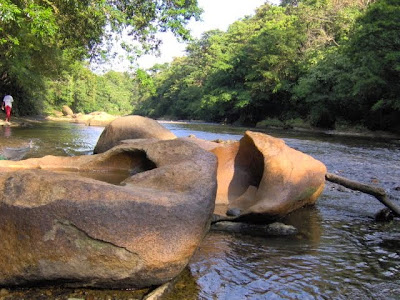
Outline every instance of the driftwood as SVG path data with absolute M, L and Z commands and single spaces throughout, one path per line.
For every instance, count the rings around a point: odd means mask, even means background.
M 325 177 L 328 181 L 339 184 L 345 187 L 350 189 L 359 191 L 373 196 L 392 211 L 396 216 L 400 217 L 400 208 L 397 204 L 393 202 L 388 199 L 390 197 L 386 193 L 384 189 L 364 184 L 354 181 L 345 178 L 331 173 L 326 173 Z
M 368 185 L 339 176 L 328 172 L 325 176 L 326 180 L 343 186 L 347 188 L 365 193 L 373 196 L 389 209 L 395 216 L 400 217 L 400 208 L 397 204 L 393 202 L 388 199 L 389 197 L 395 199 L 395 198 L 390 196 L 386 194 L 385 190 L 381 188 Z M 239 211 L 233 215 L 225 216 L 214 214 L 212 220 L 211 224 L 215 225 L 220 222 L 225 222 L 229 223 L 238 222 L 243 222 Z M 229 229 L 228 231 L 235 231 Z M 241 226 L 240 224 L 236 226 Z

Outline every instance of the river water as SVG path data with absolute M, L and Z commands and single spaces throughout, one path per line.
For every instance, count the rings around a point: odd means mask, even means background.
M 383 206 L 373 197 L 359 192 L 355 192 L 328 182 L 316 206 L 298 210 L 282 221 L 298 228 L 299 234 L 292 237 L 256 237 L 211 231 L 197 250 L 188 267 L 178 279 L 166 298 L 171 299 L 348 299 L 400 299 L 400 219 L 386 223 L 375 222 L 374 216 Z M 284 139 L 289 146 L 311 155 L 326 164 L 329 172 L 368 184 L 384 188 L 388 193 L 400 200 L 400 140 L 390 139 L 335 136 L 323 133 L 311 133 L 290 131 L 268 130 L 267 134 Z M 2 128 L 0 132 L 0 145 L 11 144 L 17 140 L 33 141 L 27 157 L 40 157 L 47 154 L 69 156 L 91 154 L 103 128 L 64 123 L 52 123 L 48 122 L 25 128 Z M 199 138 L 210 140 L 218 139 L 237 140 L 242 137 L 245 129 L 218 125 L 200 124 L 178 124 L 162 123 L 179 137 L 185 137 L 192 134 Z

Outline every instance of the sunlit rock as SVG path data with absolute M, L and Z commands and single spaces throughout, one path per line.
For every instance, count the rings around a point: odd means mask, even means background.
M 72 117 L 74 113 L 73 112 L 71 108 L 69 106 L 65 105 L 62 108 L 62 114 L 65 116 L 70 116 Z
M 177 137 L 174 134 L 162 126 L 157 121 L 144 117 L 134 115 L 132 116 L 127 116 L 116 119 L 108 125 L 106 127 L 102 133 L 95 147 L 94 152 L 95 154 L 104 152 L 119 144 L 120 141 L 127 139 L 143 139 L 154 138 L 164 140 L 173 139 Z
M 203 149 L 210 151 L 216 148 L 217 147 L 221 146 L 220 144 L 215 142 L 206 140 L 200 139 L 192 135 L 193 136 L 186 137 L 181 139 L 183 139 L 191 142 L 194 143 L 199 146 Z
M 137 140 L 117 146 L 101 154 L 88 156 L 66 157 L 49 156 L 21 161 L 0 161 L 0 286 L 30 285 L 38 283 L 60 283 L 66 286 L 113 288 L 138 288 L 159 285 L 178 275 L 187 264 L 209 227 L 216 191 L 216 159 L 214 155 L 187 141 L 177 139 L 168 141 L 150 140 Z
M 106 126 L 116 119 L 117 117 L 104 112 L 93 112 L 95 113 L 90 113 L 91 118 L 88 120 L 87 125 L 92 126 Z
M 117 117 L 104 112 L 91 112 L 93 113 L 85 114 L 75 114 L 74 117 L 76 123 L 81 123 L 90 126 L 106 126 L 116 119 Z
M 230 208 L 236 208 L 240 210 L 242 215 L 266 216 L 274 218 L 283 216 L 305 205 L 314 204 L 324 188 L 326 169 L 324 164 L 308 155 L 287 146 L 282 139 L 275 138 L 262 133 L 247 131 L 242 139 L 238 142 L 215 148 L 211 150 L 218 158 L 218 167 L 217 176 L 218 186 L 216 204 L 226 204 Z

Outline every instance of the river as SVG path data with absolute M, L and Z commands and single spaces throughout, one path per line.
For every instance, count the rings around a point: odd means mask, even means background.
M 374 215 L 384 206 L 371 196 L 328 183 L 316 206 L 299 210 L 282 221 L 299 228 L 299 234 L 293 237 L 256 237 L 210 231 L 193 257 L 187 269 L 177 281 L 168 295 L 168 299 L 315 299 L 400 299 L 400 219 L 385 223 L 375 222 Z M 400 140 L 388 139 L 336 136 L 327 134 L 277 130 L 268 130 L 267 133 L 273 136 L 283 138 L 288 145 L 312 156 L 326 164 L 328 171 L 354 180 L 384 188 L 388 193 L 400 200 Z M 15 140 L 31 140 L 32 147 L 27 157 L 40 157 L 47 154 L 69 156 L 91 154 L 103 128 L 64 123 L 47 122 L 24 128 L 2 128 L 0 132 L 0 144 L 8 143 L 12 145 Z M 243 136 L 244 128 L 205 124 L 182 124 L 162 123 L 180 138 L 192 134 L 199 138 L 210 140 L 218 139 L 237 140 Z

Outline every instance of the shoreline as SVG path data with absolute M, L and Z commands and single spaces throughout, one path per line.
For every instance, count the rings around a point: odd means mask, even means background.
M 227 126 L 235 128 L 242 128 L 254 131 L 259 131 L 264 132 L 268 130 L 268 129 L 285 131 L 290 132 L 295 132 L 316 133 L 325 134 L 331 136 L 357 137 L 362 138 L 374 138 L 396 140 L 400 140 L 400 134 L 398 134 L 386 131 L 355 130 L 351 130 L 351 128 L 339 129 L 334 129 L 308 128 L 300 127 L 286 128 L 278 126 L 259 127 L 237 126 L 239 125 L 215 123 L 198 120 L 172 120 L 156 119 L 156 121 L 160 123 L 173 124 L 194 124 L 216 126 Z
M 202 120 L 177 120 L 155 119 L 158 123 L 173 124 L 187 124 L 213 126 L 226 126 L 234 128 L 240 128 L 253 131 L 265 132 L 269 130 L 279 130 L 285 132 L 294 132 L 315 133 L 324 134 L 330 136 L 337 136 L 350 137 L 378 139 L 400 140 L 400 135 L 392 132 L 384 131 L 356 130 L 351 130 L 351 128 L 337 129 L 332 130 L 316 128 L 308 128 L 300 127 L 286 128 L 279 126 L 255 127 L 241 126 L 230 124 L 224 124 L 211 122 L 207 122 Z M 0 120 L 0 127 L 17 127 L 34 126 L 35 123 L 50 121 L 76 123 L 82 123 L 73 118 L 48 116 L 28 116 L 26 117 L 13 117 L 11 122 L 8 125 L 4 120 Z

